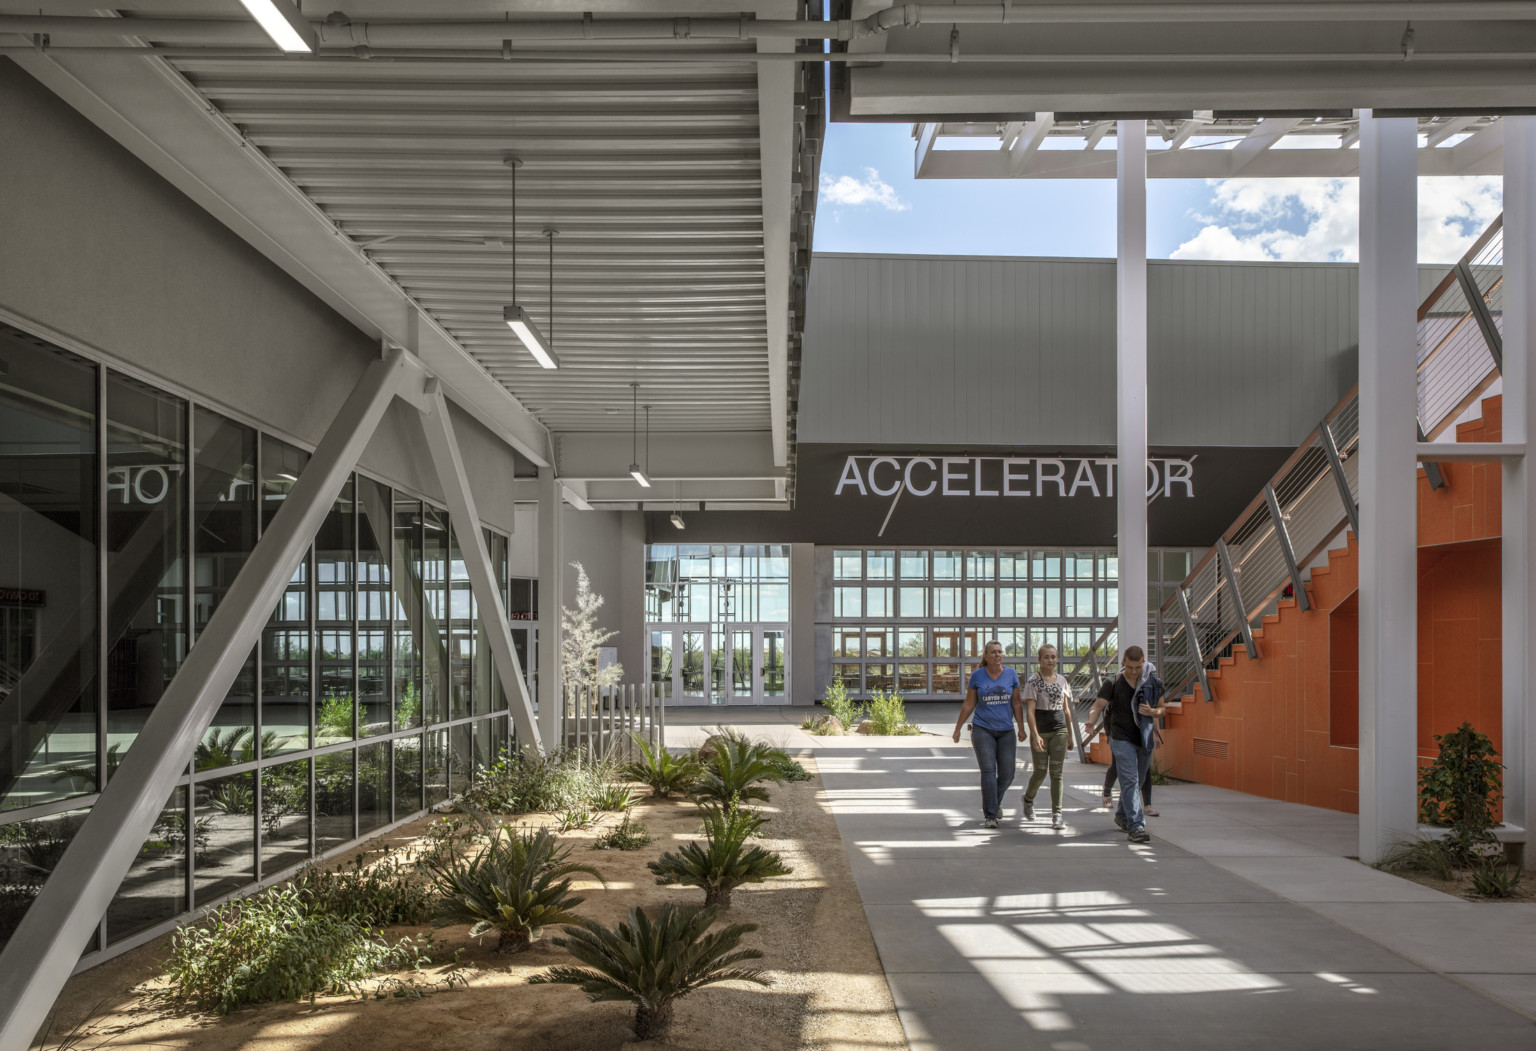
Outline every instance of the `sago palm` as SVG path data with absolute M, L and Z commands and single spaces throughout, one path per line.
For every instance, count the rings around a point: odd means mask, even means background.
M 649 862 L 648 867 L 661 885 L 678 884 L 701 887 L 705 892 L 705 906 L 730 907 L 733 890 L 744 884 L 761 882 L 771 877 L 790 874 L 791 870 L 777 853 L 746 842 L 763 823 L 752 811 L 739 808 L 703 807 L 704 842 L 686 842 L 675 851 L 667 851 L 657 861 Z
M 720 736 L 716 738 L 716 751 L 705 764 L 694 793 L 697 798 L 729 805 L 733 799 L 743 802 L 757 801 L 766 802 L 769 798 L 765 782 L 782 782 L 783 774 L 771 761 L 774 749 L 741 738 Z
M 638 747 L 642 758 L 625 766 L 622 771 L 623 776 L 649 786 L 655 797 L 668 798 L 673 791 L 686 792 L 696 783 L 703 769 L 692 754 L 674 755 L 663 746 L 653 748 L 649 742 L 637 734 L 630 735 Z
M 629 1001 L 635 1004 L 634 1031 L 639 1040 L 661 1037 L 672 1023 L 674 1001 L 702 986 L 729 981 L 744 981 L 767 987 L 771 982 L 761 969 L 736 967 L 742 962 L 763 958 L 761 951 L 737 948 L 742 937 L 758 928 L 755 924 L 737 924 L 709 933 L 718 913 L 716 909 L 662 905 L 653 920 L 637 907 L 611 930 L 586 919 L 563 929 L 565 937 L 552 938 L 553 943 L 567 950 L 587 967 L 557 966 L 529 978 L 531 984 L 559 983 L 579 986 L 592 1002 Z
M 494 930 L 499 933 L 498 951 L 517 953 L 539 938 L 544 925 L 577 922 L 573 909 L 585 900 L 570 893 L 571 877 L 580 872 L 604 883 L 602 876 L 591 866 L 567 861 L 569 853 L 546 829 L 520 834 L 504 827 L 471 859 L 455 855 L 430 863 L 427 869 L 440 896 L 435 921 L 438 926 L 459 922 L 471 922 L 470 936 L 479 937 Z

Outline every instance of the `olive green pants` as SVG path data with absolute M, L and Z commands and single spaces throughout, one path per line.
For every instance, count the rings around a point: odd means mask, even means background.
M 1045 746 L 1043 753 L 1032 748 L 1030 752 L 1033 770 L 1024 794 L 1025 800 L 1032 803 L 1040 786 L 1048 774 L 1050 778 L 1050 793 L 1053 812 L 1063 810 L 1064 786 L 1063 766 L 1066 754 L 1070 746 L 1070 731 L 1066 726 L 1058 730 L 1040 734 Z

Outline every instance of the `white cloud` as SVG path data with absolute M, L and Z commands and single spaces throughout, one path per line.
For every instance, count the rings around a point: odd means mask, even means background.
M 854 207 L 871 204 L 893 211 L 905 211 L 910 209 L 910 205 L 899 198 L 894 188 L 880 178 L 878 171 L 873 168 L 865 168 L 866 177 L 862 180 L 846 174 L 836 178 L 826 174 L 821 175 L 820 190 L 822 201 L 833 205 Z
M 1196 215 L 1205 224 L 1198 234 L 1171 252 L 1171 258 L 1301 261 L 1355 261 L 1358 257 L 1358 188 L 1354 179 L 1212 179 L 1212 215 Z M 1497 177 L 1445 177 L 1419 179 L 1418 257 L 1420 262 L 1454 262 L 1502 209 L 1502 183 Z

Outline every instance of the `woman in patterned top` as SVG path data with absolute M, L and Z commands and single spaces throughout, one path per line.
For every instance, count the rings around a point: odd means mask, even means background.
M 1070 733 L 1067 723 L 1068 706 L 1072 700 L 1071 686 L 1064 677 L 1057 674 L 1058 652 L 1047 643 L 1038 650 L 1039 670 L 1030 676 L 1021 691 L 1031 737 L 1033 772 L 1025 790 L 1023 806 L 1025 821 L 1034 819 L 1034 799 L 1039 788 L 1049 772 L 1052 809 L 1052 829 L 1066 828 L 1063 816 L 1064 782 L 1064 760 L 1070 744 Z

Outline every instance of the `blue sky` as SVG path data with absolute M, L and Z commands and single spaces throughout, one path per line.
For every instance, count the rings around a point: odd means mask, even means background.
M 917 180 L 912 176 L 914 144 L 909 124 L 833 124 L 828 127 L 814 245 L 818 251 L 1051 256 L 1113 256 L 1116 241 L 1112 180 Z M 1330 179 L 1236 179 L 1232 180 L 1151 180 L 1148 189 L 1148 253 L 1151 258 L 1269 259 L 1337 261 L 1354 259 L 1357 228 L 1354 181 Z M 1498 178 L 1420 179 L 1420 259 L 1425 262 L 1454 261 L 1501 209 Z

